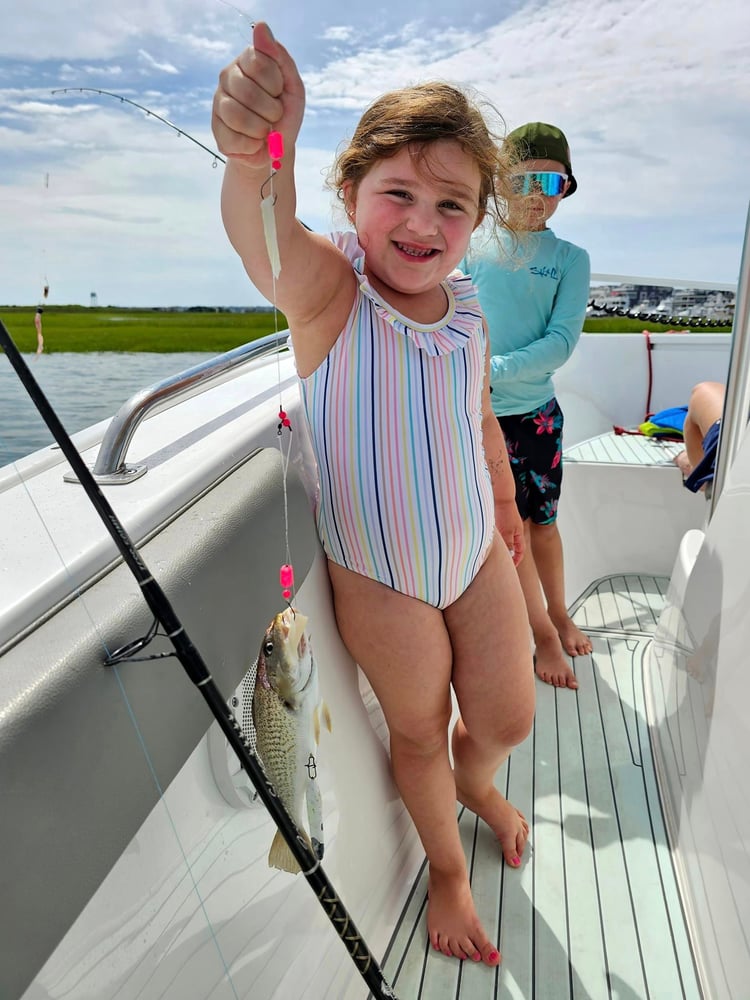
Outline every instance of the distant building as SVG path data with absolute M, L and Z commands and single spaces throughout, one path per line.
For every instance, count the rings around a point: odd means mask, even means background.
M 721 321 L 731 324 L 734 315 L 735 299 L 734 293 L 704 289 L 678 288 L 624 283 L 615 285 L 591 285 L 589 298 L 595 303 L 589 310 L 588 315 L 605 315 L 608 310 L 619 309 L 637 314 L 656 313 L 677 317 Z
M 98 306 L 97 292 L 90 292 L 90 307 L 94 308 Z

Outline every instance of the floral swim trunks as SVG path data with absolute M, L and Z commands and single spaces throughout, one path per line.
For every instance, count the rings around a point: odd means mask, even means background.
M 504 434 L 509 457 L 516 484 L 516 501 L 519 512 L 523 520 L 531 519 L 535 523 L 542 525 L 552 523 L 556 520 L 562 479 L 562 442 L 563 414 L 557 401 L 555 397 L 540 407 L 526 414 L 516 414 L 497 417 Z

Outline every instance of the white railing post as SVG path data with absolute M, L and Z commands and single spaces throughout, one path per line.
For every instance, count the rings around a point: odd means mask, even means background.
M 725 399 L 717 452 L 713 488 L 710 503 L 711 516 L 724 486 L 726 475 L 738 451 L 747 426 L 750 409 L 750 211 L 749 207 L 738 282 Z

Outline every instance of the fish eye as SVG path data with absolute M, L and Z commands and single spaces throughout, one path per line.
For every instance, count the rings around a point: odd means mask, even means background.
M 270 656 L 273 652 L 274 648 L 274 645 L 272 641 L 267 641 L 264 645 L 263 649 L 266 656 Z

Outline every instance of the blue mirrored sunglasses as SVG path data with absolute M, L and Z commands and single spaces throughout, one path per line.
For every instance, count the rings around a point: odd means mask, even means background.
M 534 193 L 550 197 L 554 197 L 563 193 L 565 184 L 568 179 L 566 174 L 548 171 L 532 171 L 513 174 L 511 178 L 512 191 L 516 194 L 526 195 Z

